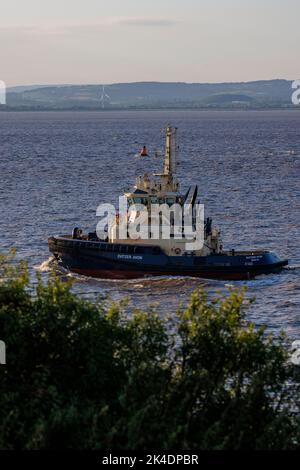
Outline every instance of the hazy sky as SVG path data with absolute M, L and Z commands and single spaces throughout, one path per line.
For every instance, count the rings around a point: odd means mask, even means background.
M 214 82 L 279 78 L 300 79 L 300 0 L 90 0 L 0 0 L 0 80 L 4 80 L 8 86 L 20 84 L 83 83 L 102 83 L 155 80 L 160 81 Z

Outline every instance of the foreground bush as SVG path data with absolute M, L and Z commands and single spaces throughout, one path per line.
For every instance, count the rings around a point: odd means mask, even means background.
M 54 449 L 67 448 L 90 449 L 103 448 L 146 449 L 150 448 L 179 449 L 282 449 L 298 447 L 299 435 L 297 420 L 296 393 L 282 340 L 266 337 L 263 329 L 257 330 L 244 319 L 243 293 L 232 291 L 224 301 L 218 298 L 208 303 L 204 293 L 194 293 L 187 309 L 182 313 L 171 312 L 174 322 L 167 324 L 154 313 L 133 312 L 128 320 L 119 305 L 106 306 L 105 302 L 91 303 L 72 294 L 69 283 L 63 283 L 53 276 L 45 286 L 40 280 L 35 290 L 30 285 L 26 267 L 22 265 L 15 268 L 7 266 L 7 259 L 2 259 L 0 290 L 0 338 L 6 342 L 7 365 L 0 368 L 0 447 L 7 449 Z

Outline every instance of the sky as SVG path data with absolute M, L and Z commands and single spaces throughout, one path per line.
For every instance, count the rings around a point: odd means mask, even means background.
M 244 81 L 279 78 L 300 79 L 300 61 L 298 51 L 300 47 L 300 0 L 68 0 L 0 0 L 0 78 L 8 86 L 36 84 L 75 84 L 88 83 L 105 84 L 122 82 L 151 81 L 215 82 Z

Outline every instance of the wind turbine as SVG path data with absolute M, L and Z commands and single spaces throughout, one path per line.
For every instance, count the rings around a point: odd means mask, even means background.
M 105 102 L 110 102 L 111 100 L 110 96 L 106 93 L 105 92 L 105 87 L 106 86 L 102 85 L 102 93 L 100 98 L 101 106 L 102 104 L 102 108 L 103 110 L 105 106 Z

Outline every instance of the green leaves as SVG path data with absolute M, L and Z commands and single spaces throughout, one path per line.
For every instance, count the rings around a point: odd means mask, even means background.
M 263 328 L 258 329 L 246 320 L 248 306 L 243 291 L 231 290 L 225 299 L 218 294 L 209 302 L 204 291 L 193 293 L 188 307 L 182 312 L 170 312 L 171 322 L 161 319 L 154 311 L 124 313 L 123 304 L 109 303 L 103 299 L 93 304 L 72 294 L 72 285 L 52 276 L 46 285 L 39 279 L 36 287 L 30 285 L 26 264 L 13 262 L 13 255 L 9 258 L 2 256 L 0 260 L 0 334 L 7 346 L 7 366 L 0 366 L 0 447 L 20 449 L 41 448 L 104 448 L 227 449 L 296 448 L 300 443 L 297 401 L 298 386 L 287 363 L 287 352 L 284 346 L 284 337 L 274 338 L 267 336 Z

